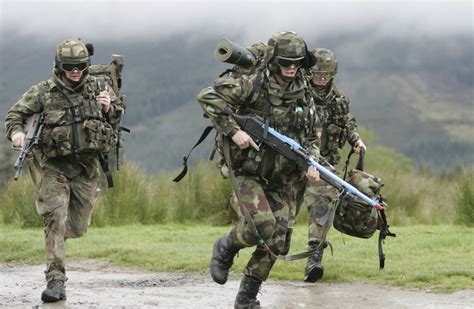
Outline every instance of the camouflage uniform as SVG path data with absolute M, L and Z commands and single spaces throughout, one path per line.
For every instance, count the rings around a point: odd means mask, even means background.
M 277 54 L 282 55 L 284 50 L 300 49 L 294 53 L 305 56 L 304 41 L 294 33 L 284 33 L 273 37 L 269 42 L 270 56 L 266 61 L 267 65 L 253 74 L 238 76 L 226 75 L 216 80 L 213 87 L 204 88 L 198 96 L 198 101 L 220 134 L 221 138 L 230 138 L 240 129 L 231 116 L 225 113 L 230 108 L 234 112 L 244 115 L 257 115 L 267 120 L 270 126 L 307 147 L 315 158 L 319 158 L 319 140 L 315 130 L 317 119 L 315 107 L 308 91 L 308 85 L 300 69 L 294 80 L 290 81 L 286 89 L 282 89 L 275 77 L 278 69 L 273 61 Z M 288 229 L 293 223 L 296 210 L 294 201 L 293 184 L 302 174 L 297 165 L 267 147 L 262 146 L 258 152 L 252 148 L 241 149 L 230 140 L 231 166 L 235 176 L 243 207 L 248 210 L 262 238 L 275 254 L 286 254 L 285 247 L 289 246 L 287 236 Z M 241 221 L 233 228 L 229 235 L 219 239 L 215 246 L 219 247 L 218 242 L 225 248 L 225 256 L 231 255 L 227 271 L 236 252 L 241 248 L 257 245 L 257 236 L 253 233 L 245 219 L 241 216 Z M 257 246 L 244 271 L 245 277 L 259 284 L 267 279 L 275 260 L 263 247 Z M 227 279 L 227 274 L 222 278 L 212 278 L 217 282 L 223 284 Z M 274 49 L 276 39 L 279 43 L 279 47 Z
M 83 73 L 83 78 L 76 84 L 64 81 L 63 73 L 57 66 L 62 60 L 74 57 L 79 52 L 85 60 L 90 58 L 83 43 L 77 40 L 68 40 L 58 45 L 59 60 L 57 54 L 55 67 L 51 78 L 32 86 L 12 107 L 5 118 L 6 135 L 10 140 L 15 133 L 22 132 L 25 120 L 34 113 L 41 113 L 43 117 L 43 130 L 40 144 L 30 155 L 29 164 L 33 179 L 37 187 L 36 202 L 37 212 L 43 217 L 47 268 L 45 272 L 47 281 L 57 280 L 66 281 L 64 243 L 67 238 L 74 238 L 82 236 L 90 223 L 92 212 L 98 195 L 100 170 L 99 155 L 111 149 L 116 144 L 116 137 L 112 127 L 121 118 L 124 108 L 111 89 L 109 92 L 111 103 L 108 113 L 102 112 L 102 105 L 96 102 L 95 98 L 100 89 L 96 78 L 88 75 L 87 68 Z M 70 99 L 69 103 L 61 91 Z
M 347 141 L 352 147 L 360 138 L 357 132 L 357 125 L 355 119 L 349 112 L 349 99 L 342 94 L 337 88 L 334 83 L 334 76 L 337 71 L 337 63 L 334 56 L 331 51 L 324 49 L 315 49 L 313 52 L 318 60 L 317 64 L 311 69 L 311 72 L 321 72 L 329 74 L 330 81 L 326 86 L 322 87 L 312 84 L 311 91 L 322 124 L 321 131 L 321 145 L 320 154 L 332 165 L 336 165 L 340 160 L 339 149 L 343 148 Z M 299 205 L 304 201 L 308 209 L 308 250 L 314 249 L 325 239 L 328 232 L 332 225 L 334 218 L 335 199 L 337 194 L 337 190 L 323 181 L 321 181 L 315 185 L 308 185 L 303 182 L 298 185 L 297 194 L 300 198 Z M 312 281 L 306 274 L 305 281 Z M 322 250 L 321 255 L 318 259 L 322 259 Z M 304 194 L 300 191 L 304 189 Z M 308 78 L 311 79 L 311 73 Z M 331 170 L 335 173 L 338 171 Z

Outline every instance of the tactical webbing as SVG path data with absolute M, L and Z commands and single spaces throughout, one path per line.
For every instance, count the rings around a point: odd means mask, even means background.
M 259 245 L 263 246 L 270 255 L 277 259 L 286 261 L 290 261 L 302 259 L 306 258 L 316 253 L 324 245 L 324 241 L 314 249 L 306 252 L 303 252 L 291 255 L 278 255 L 274 253 L 260 235 L 256 226 L 250 214 L 241 201 L 240 191 L 237 182 L 236 178 L 231 165 L 230 155 L 230 151 L 229 138 L 224 137 L 223 142 L 223 146 L 224 158 L 228 166 L 232 187 L 238 201 L 240 209 L 250 227 L 252 231 L 257 237 Z
M 73 155 L 75 159 L 77 154 L 77 149 L 78 139 L 76 129 L 77 125 L 76 122 L 78 121 L 79 117 L 76 113 L 75 108 L 76 107 L 70 99 L 60 88 L 61 87 L 56 87 L 60 94 L 62 94 L 68 103 L 69 103 L 71 112 L 73 118 L 72 131 L 72 137 L 71 135 L 72 141 Z

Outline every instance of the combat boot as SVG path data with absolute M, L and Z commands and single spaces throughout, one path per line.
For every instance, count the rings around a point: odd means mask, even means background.
M 64 281 L 60 280 L 52 280 L 47 282 L 47 287 L 42 293 L 41 298 L 43 302 L 51 303 L 52 302 L 56 302 L 60 300 L 66 300 L 66 294 L 64 285 Z
M 315 282 L 319 280 L 323 277 L 324 272 L 324 268 L 321 262 L 322 262 L 324 248 L 328 245 L 324 244 L 324 246 L 320 247 L 314 254 L 308 257 L 307 265 L 305 270 L 305 274 L 304 281 L 307 282 Z M 310 245 L 311 250 L 318 248 L 319 243 Z
M 232 243 L 228 236 L 223 236 L 216 240 L 214 245 L 210 265 L 210 273 L 212 278 L 217 284 L 222 284 L 226 283 L 228 277 L 229 271 L 233 263 L 233 259 L 239 250 L 239 248 L 232 244 Z
M 235 301 L 234 308 L 236 309 L 245 308 L 256 309 L 260 309 L 260 302 L 256 298 L 256 296 L 259 291 L 262 281 L 254 277 L 248 276 L 244 276 L 242 279 L 237 296 Z

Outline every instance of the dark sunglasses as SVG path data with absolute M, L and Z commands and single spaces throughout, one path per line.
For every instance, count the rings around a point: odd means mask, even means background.
M 285 58 L 277 57 L 276 61 L 278 62 L 276 63 L 282 67 L 287 68 L 291 66 L 291 65 L 295 65 L 296 67 L 300 67 L 302 64 L 302 60 L 304 59 L 297 59 Z
M 87 69 L 88 65 L 86 62 L 82 62 L 78 63 L 63 63 L 62 66 L 62 70 L 70 72 L 76 70 L 81 71 L 85 71 L 83 70 Z

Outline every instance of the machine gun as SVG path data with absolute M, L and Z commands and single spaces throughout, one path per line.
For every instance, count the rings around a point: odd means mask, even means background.
M 272 128 L 266 126 L 264 122 L 255 117 L 232 114 L 234 119 L 242 129 L 258 142 L 263 143 L 289 160 L 297 164 L 302 170 L 307 170 L 309 166 L 314 166 L 319 172 L 322 179 L 345 194 L 352 196 L 358 197 L 371 206 L 379 210 L 384 209 L 383 202 L 377 198 L 373 199 L 370 198 L 356 188 L 339 177 L 321 165 L 312 158 L 308 151 L 292 139 L 278 132 Z

